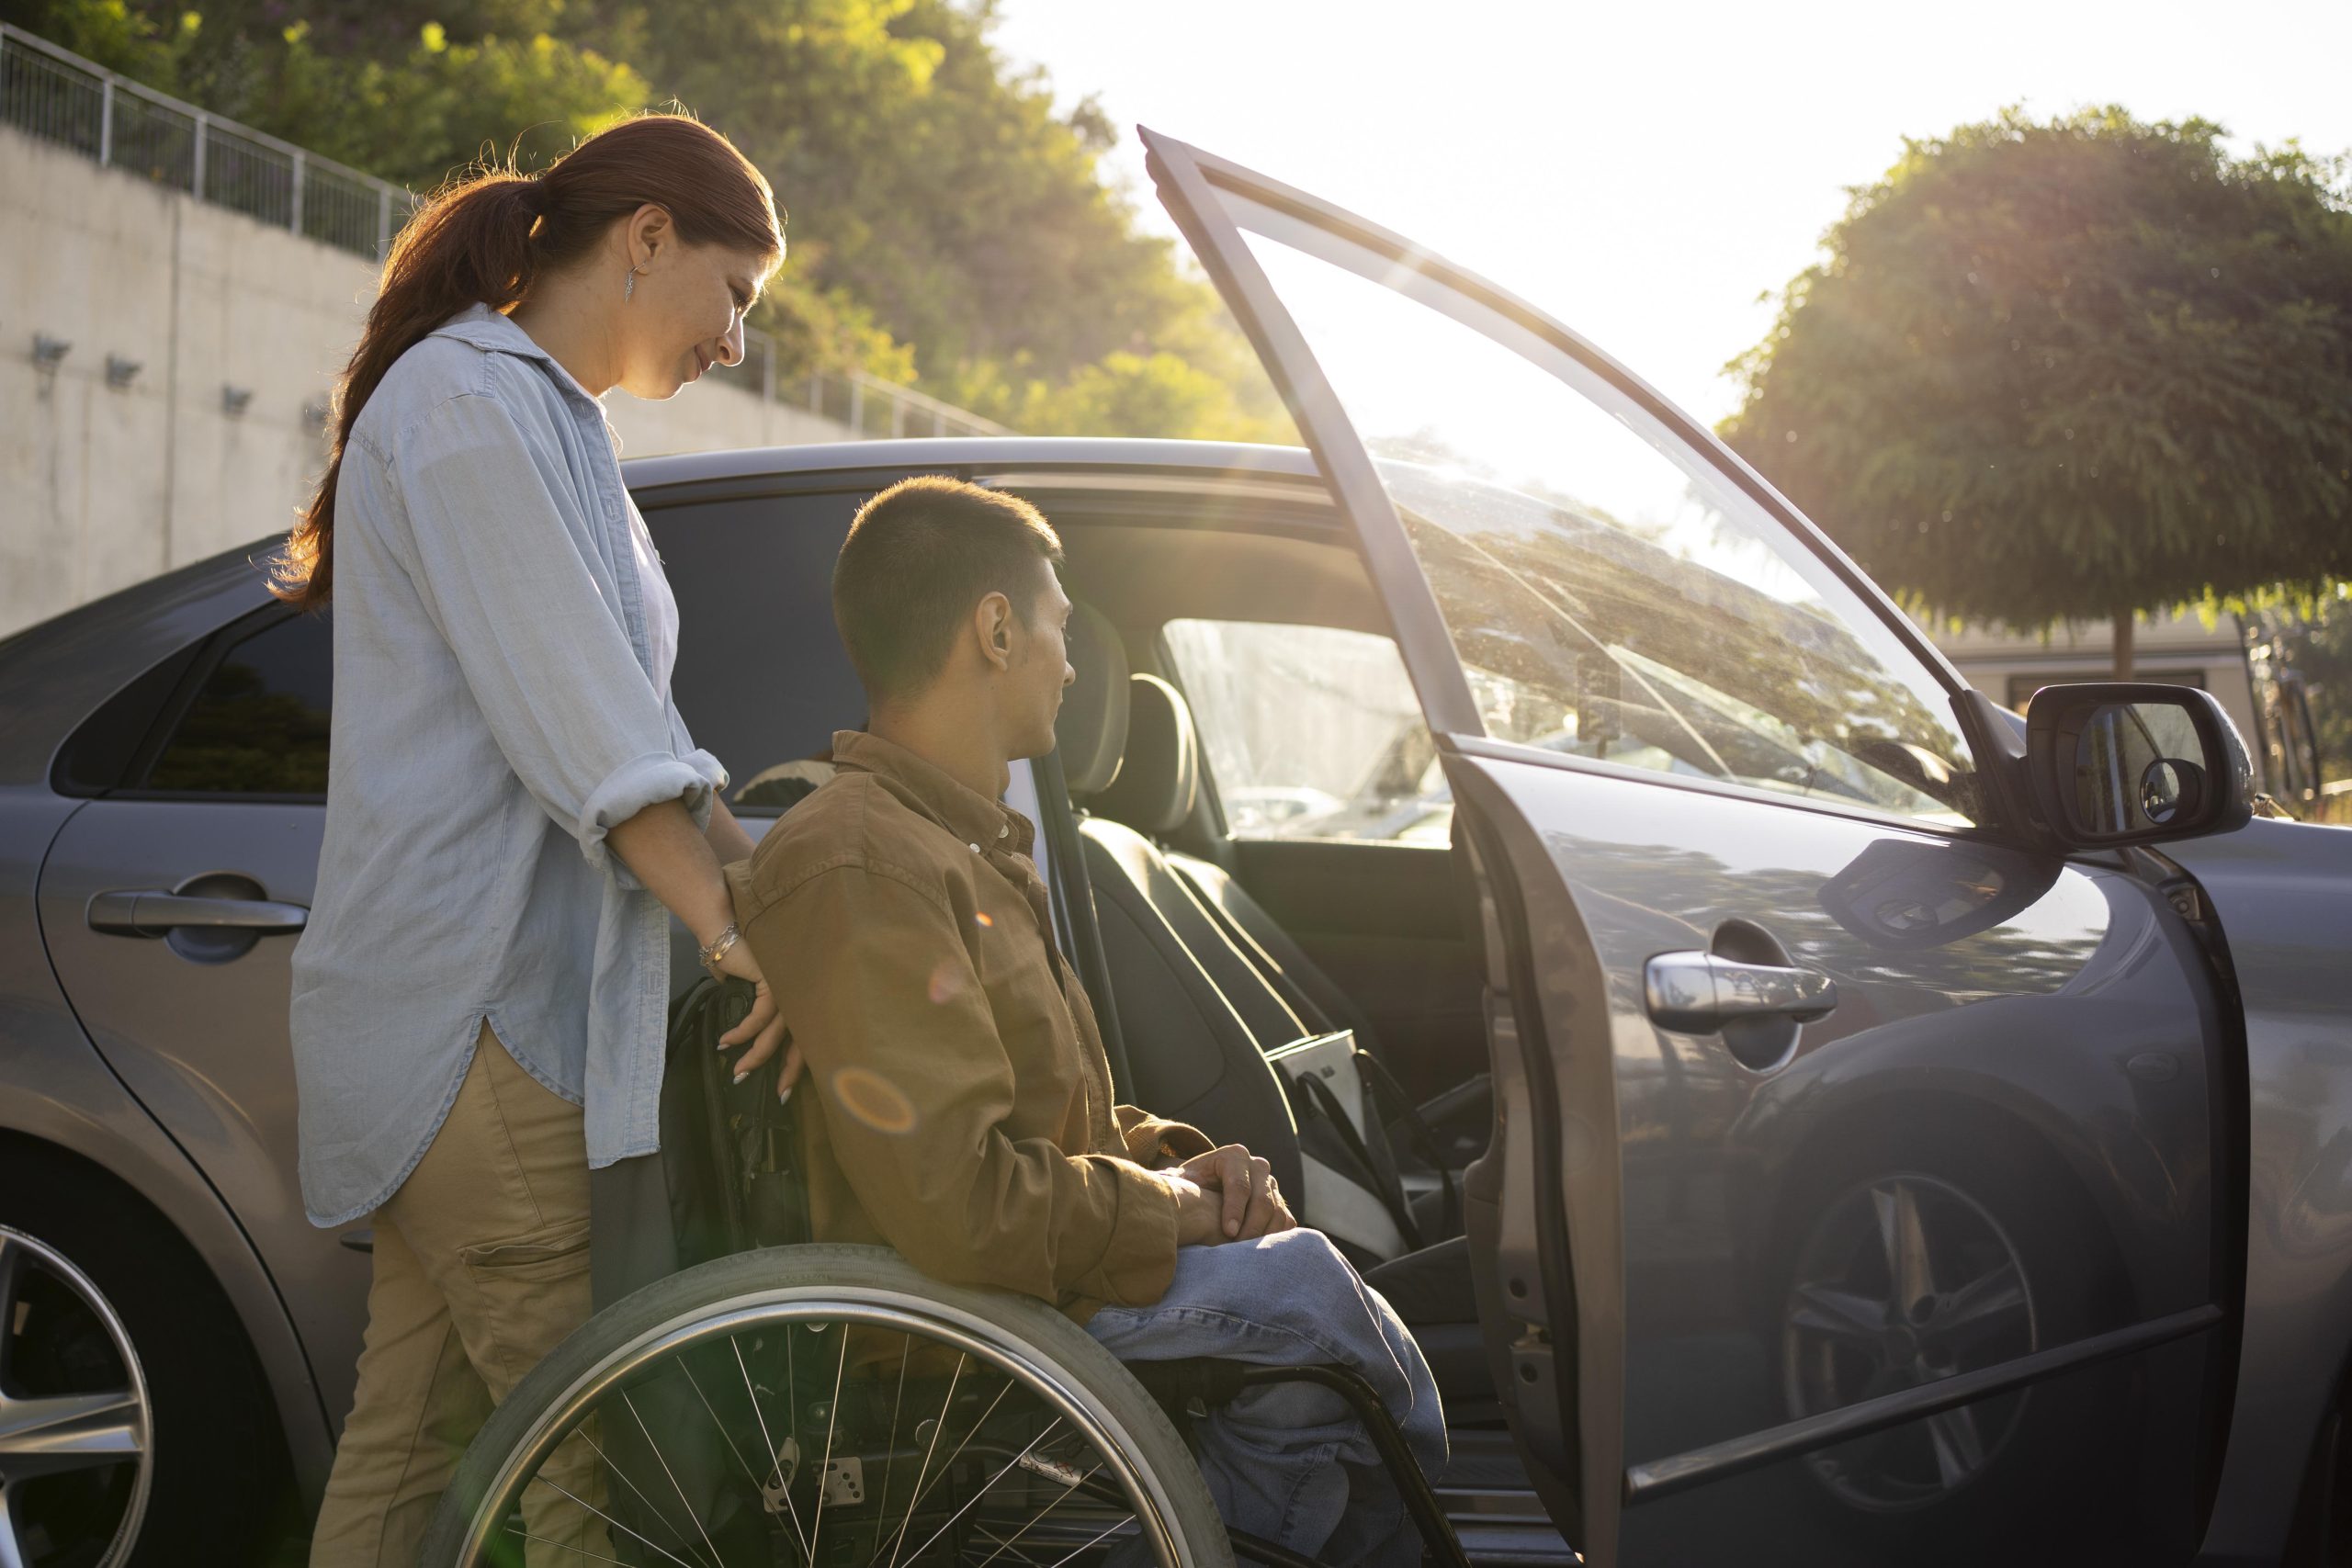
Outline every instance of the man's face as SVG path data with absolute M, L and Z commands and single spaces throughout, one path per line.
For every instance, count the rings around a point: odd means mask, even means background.
M 1027 618 L 1014 616 L 1005 714 L 1008 720 L 1008 756 L 1014 759 L 1042 756 L 1056 746 L 1055 726 L 1066 689 L 1076 678 L 1067 658 L 1067 628 L 1072 607 L 1050 563 L 1040 558 L 1032 564 L 1038 580 Z

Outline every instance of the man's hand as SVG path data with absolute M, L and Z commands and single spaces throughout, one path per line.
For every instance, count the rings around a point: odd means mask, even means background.
M 742 1022 L 718 1038 L 721 1048 L 733 1048 L 751 1042 L 751 1048 L 736 1063 L 732 1077 L 737 1083 L 770 1058 L 787 1034 L 785 1021 L 747 942 L 738 939 L 720 961 L 718 971 L 729 976 L 752 980 L 756 987 L 753 1005 Z M 802 1057 L 797 1043 L 788 1048 L 779 1074 L 779 1100 L 786 1100 L 802 1071 Z
M 1183 1197 L 1180 1190 L 1179 1245 L 1211 1244 L 1227 1240 L 1251 1239 L 1269 1233 L 1295 1228 L 1296 1223 L 1278 1190 L 1268 1162 L 1238 1145 L 1227 1145 L 1193 1156 L 1170 1171 L 1204 1194 L 1203 1206 L 1213 1211 L 1204 1216 L 1209 1234 L 1188 1238 Z

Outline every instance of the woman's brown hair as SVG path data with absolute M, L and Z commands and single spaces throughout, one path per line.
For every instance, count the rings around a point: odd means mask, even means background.
M 521 175 L 511 163 L 469 170 L 435 194 L 397 237 L 385 262 L 379 292 L 335 395 L 329 462 L 318 491 L 273 568 L 272 592 L 307 611 L 325 608 L 332 592 L 334 513 L 341 465 L 352 425 L 384 376 L 402 354 L 456 314 L 477 302 L 503 311 L 525 299 L 537 277 L 585 256 L 615 223 L 650 203 L 666 209 L 685 244 L 716 243 L 773 256 L 784 250 L 780 225 L 768 181 L 723 135 L 684 115 L 647 114 L 622 121 L 588 138 L 538 175 Z

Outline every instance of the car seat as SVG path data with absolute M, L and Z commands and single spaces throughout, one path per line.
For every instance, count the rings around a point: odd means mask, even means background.
M 1132 1073 L 1134 1100 L 1264 1153 L 1291 1193 L 1304 1190 L 1283 1174 L 1297 1166 L 1297 1120 L 1264 1053 L 1333 1021 L 1329 1012 L 1304 1019 L 1252 957 L 1246 930 L 1227 928 L 1176 868 L 1176 861 L 1147 834 L 1168 832 L 1190 812 L 1198 783 L 1198 746 L 1182 694 L 1154 676 L 1129 677 L 1125 649 L 1113 625 L 1083 603 L 1072 612 L 1069 648 L 1079 678 L 1066 699 L 1057 733 L 1069 795 L 1089 808 L 1078 829 Z M 1465 1241 L 1452 1234 L 1359 1260 L 1372 1282 L 1413 1326 L 1449 1404 L 1483 1410 L 1496 1399 L 1480 1337 Z M 1302 968 L 1311 964 L 1285 934 L 1280 940 Z M 1253 919 L 1278 929 L 1251 900 Z M 1259 1137 L 1282 1139 L 1279 1156 Z

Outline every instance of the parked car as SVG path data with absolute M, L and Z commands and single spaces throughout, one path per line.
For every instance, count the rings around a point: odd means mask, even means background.
M 1065 931 L 1088 867 L 1099 918 L 1072 956 L 1115 1023 L 1114 1066 L 1131 1097 L 1297 1160 L 1259 1078 L 1266 1032 L 1233 1005 L 1249 978 L 1176 905 L 1224 898 L 1283 942 L 1298 1005 L 1342 1016 L 1417 1099 L 1442 1100 L 1491 1076 L 1491 1137 L 1464 1175 L 1464 1243 L 1416 1322 L 1446 1382 L 1457 1460 L 1440 1483 L 1473 1555 L 1613 1562 L 2322 1562 L 2346 1551 L 2345 1360 L 2352 1334 L 2352 996 L 2343 973 L 2352 835 L 2248 815 L 2245 750 L 2202 693 L 2151 686 L 2051 687 L 2020 721 L 1974 694 L 1902 614 L 1757 474 L 1615 361 L 1515 297 L 1351 214 L 1175 141 L 1148 136 L 1159 190 L 1291 403 L 1309 448 L 1015 438 L 870 444 L 642 459 L 627 468 L 683 607 L 680 706 L 739 781 L 817 760 L 864 705 L 824 604 L 831 560 L 859 500 L 911 471 L 957 474 L 1035 499 L 1062 531 L 1091 647 L 1061 752 L 1016 778 L 1015 800 L 1037 812 Z M 0 1563 L 238 1561 L 272 1501 L 313 1506 L 354 1383 L 369 1236 L 312 1230 L 296 1192 L 287 960 L 313 893 L 332 692 L 329 624 L 275 604 L 244 551 L 148 581 L 0 643 Z M 1203 780 L 1183 692 L 1252 671 L 1188 668 L 1164 632 L 1182 620 L 1358 638 L 1410 682 L 1442 773 L 1450 840 L 1411 810 L 1389 838 L 1234 830 L 1221 786 L 1254 805 L 1306 797 L 1306 779 Z M 1306 725 L 1312 704 L 1288 685 L 1254 696 Z M 1175 698 L 1125 705 L 1131 671 Z

